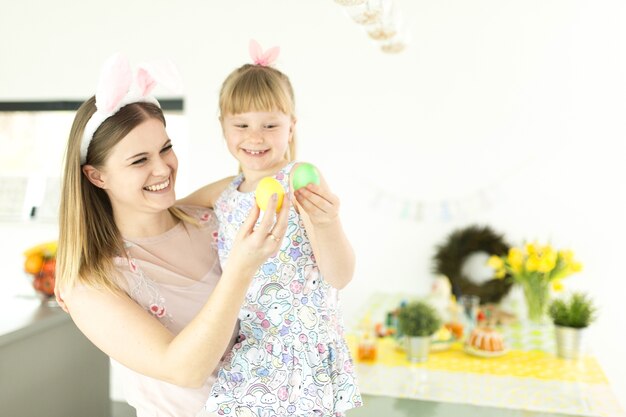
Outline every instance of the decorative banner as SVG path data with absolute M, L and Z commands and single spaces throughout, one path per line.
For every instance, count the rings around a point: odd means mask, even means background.
M 508 198 L 505 186 L 507 178 L 502 178 L 499 182 L 478 189 L 468 194 L 446 198 L 430 200 L 426 200 L 404 195 L 399 192 L 394 192 L 372 183 L 367 183 L 363 185 L 367 189 L 365 193 L 369 208 L 373 210 L 379 210 L 402 220 L 414 222 L 449 222 L 459 220 L 470 219 L 480 214 L 490 210 L 498 204 L 506 202 Z
M 394 190 L 379 185 L 372 180 L 365 178 L 359 182 L 363 190 L 360 194 L 364 196 L 366 205 L 372 210 L 380 211 L 404 221 L 420 222 L 449 222 L 461 220 L 470 220 L 487 211 L 492 210 L 495 206 L 506 202 L 510 196 L 511 184 L 515 182 L 515 178 L 525 174 L 537 157 L 532 153 L 509 169 L 508 172 L 502 173 L 490 184 L 478 188 L 466 194 L 434 199 L 428 199 Z

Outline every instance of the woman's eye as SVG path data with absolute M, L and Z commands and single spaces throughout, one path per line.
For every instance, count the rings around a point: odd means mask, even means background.
M 143 163 L 147 161 L 147 158 L 143 157 L 145 158 L 142 158 L 132 162 L 131 165 L 138 165 Z
M 272 129 L 277 127 L 277 125 L 275 124 L 269 124 L 271 125 L 266 125 L 265 128 L 268 129 Z
M 238 128 L 246 128 L 248 127 L 247 124 L 236 124 L 238 125 L 234 125 Z
M 173 146 L 174 145 L 170 144 L 168 145 L 163 148 L 162 147 L 161 153 L 165 153 L 171 150 L 172 150 Z

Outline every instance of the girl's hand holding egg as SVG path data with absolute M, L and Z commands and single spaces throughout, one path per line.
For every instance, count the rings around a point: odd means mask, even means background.
M 299 206 L 309 217 L 313 225 L 318 226 L 332 223 L 338 218 L 339 208 L 339 198 L 331 192 L 327 184 L 317 169 L 312 164 L 302 163 L 295 167 L 291 174 L 291 181 L 295 198 Z
M 320 184 L 320 176 L 318 170 L 312 164 L 306 163 L 300 163 L 294 170 L 291 175 L 292 183 L 294 191 L 306 186 L 311 183 L 318 185 Z

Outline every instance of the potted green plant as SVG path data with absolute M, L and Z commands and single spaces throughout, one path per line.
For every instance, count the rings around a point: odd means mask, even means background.
M 432 336 L 441 326 L 441 320 L 438 313 L 431 305 L 424 301 L 413 301 L 400 308 L 398 314 L 398 323 L 400 332 L 405 336 L 405 344 L 408 360 L 415 362 L 421 362 L 427 360 Z
M 566 359 L 576 359 L 580 357 L 582 351 L 584 331 L 595 319 L 597 310 L 593 302 L 587 294 L 579 292 L 575 292 L 567 299 L 555 299 L 549 306 L 548 313 L 555 327 L 557 355 Z

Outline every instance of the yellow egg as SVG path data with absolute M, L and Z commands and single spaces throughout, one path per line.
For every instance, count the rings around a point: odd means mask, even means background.
M 269 203 L 270 199 L 273 194 L 277 194 L 277 202 L 276 211 L 278 212 L 281 208 L 284 196 L 284 191 L 281 183 L 277 180 L 271 177 L 263 177 L 259 182 L 256 188 L 255 192 L 255 196 L 256 202 L 260 209 L 264 211 L 266 210 Z

